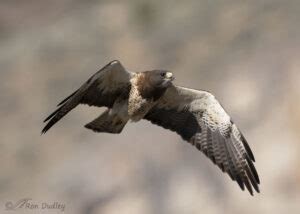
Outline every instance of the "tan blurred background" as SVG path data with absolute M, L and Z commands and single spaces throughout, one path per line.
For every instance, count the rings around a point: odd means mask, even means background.
M 20 209 L 13 211 L 5 211 L 5 204 L 9 201 L 15 202 L 23 198 L 31 198 L 33 202 L 58 202 L 66 204 L 65 213 L 80 214 L 143 214 L 250 213 L 299 213 L 300 205 L 300 69 L 300 0 L 254 0 L 250 1 L 236 0 L 213 0 L 166 1 L 152 0 L 112 1 L 54 0 L 50 1 L 32 0 L 23 1 L 11 0 L 0 0 L 0 117 L 0 213 L 62 213 L 56 209 L 39 210 Z M 144 121 L 128 124 L 121 135 L 96 134 L 82 127 L 104 110 L 79 106 L 45 135 L 41 136 L 42 120 L 53 110 L 58 102 L 72 92 L 101 67 L 113 59 L 119 59 L 127 69 L 134 71 L 158 68 L 170 69 L 176 74 L 176 84 L 210 91 L 214 93 L 239 126 L 248 140 L 256 156 L 256 165 L 261 178 L 261 193 L 253 197 L 244 192 L 203 155 L 175 134 Z

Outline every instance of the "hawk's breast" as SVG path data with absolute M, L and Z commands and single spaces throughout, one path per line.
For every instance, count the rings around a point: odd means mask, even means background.
M 157 102 L 152 100 L 154 99 L 149 99 L 143 98 L 140 91 L 139 90 L 138 83 L 140 80 L 140 78 L 143 78 L 142 73 L 136 73 L 132 78 L 130 82 L 131 82 L 131 89 L 129 94 L 128 107 L 128 114 L 130 117 L 132 121 L 140 121 L 155 104 Z

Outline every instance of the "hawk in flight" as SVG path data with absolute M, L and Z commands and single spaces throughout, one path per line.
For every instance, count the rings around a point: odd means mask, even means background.
M 232 180 L 236 181 L 242 190 L 246 187 L 252 196 L 253 194 L 253 187 L 258 193 L 260 180 L 257 172 L 253 163 L 255 160 L 252 152 L 245 138 L 213 95 L 208 92 L 191 89 L 174 85 L 172 82 L 174 78 L 171 72 L 163 70 L 154 70 L 142 72 L 130 72 L 125 69 L 119 61 L 115 60 L 108 64 L 92 76 L 78 89 L 58 104 L 58 109 L 48 116 L 44 122 L 48 122 L 41 132 L 45 133 L 56 123 L 79 104 L 86 104 L 90 106 L 107 107 L 107 110 L 98 117 L 84 126 L 96 132 L 120 133 L 129 120 L 137 122 L 142 119 L 147 120 L 166 129 L 173 131 L 180 135 L 183 139 L 193 145 L 207 156 L 215 164 L 224 172 L 228 173 Z

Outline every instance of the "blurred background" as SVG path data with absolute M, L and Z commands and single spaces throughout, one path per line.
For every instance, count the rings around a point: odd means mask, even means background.
M 65 213 L 80 214 L 148 214 L 245 213 L 298 213 L 300 208 L 300 129 L 300 0 L 254 0 L 250 1 L 236 0 L 223 1 L 219 0 L 160 1 L 156 0 L 109 1 L 57 0 L 48 1 L 34 0 L 21 1 L 13 0 L 0 0 L 0 117 L 0 212 L 14 213 L 5 210 L 5 203 L 9 201 L 14 203 L 23 198 L 31 198 L 33 203 L 56 202 L 65 204 Z M 153 125 L 146 121 L 128 124 L 120 135 L 96 134 L 82 127 L 99 115 L 104 110 L 80 105 L 45 135 L 40 135 L 43 119 L 54 110 L 57 103 L 76 89 L 94 73 L 113 59 L 119 59 L 128 70 L 137 71 L 159 68 L 172 70 L 176 76 L 176 84 L 211 91 L 220 101 L 243 132 L 256 156 L 256 164 L 261 180 L 261 193 L 253 197 L 244 192 L 202 154 L 175 134 Z M 61 213 L 56 209 L 38 210 L 18 209 L 15 213 Z

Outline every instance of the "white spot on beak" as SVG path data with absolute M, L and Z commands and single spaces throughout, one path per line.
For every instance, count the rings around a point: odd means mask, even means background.
M 166 77 L 170 79 L 171 77 L 172 79 L 173 75 L 171 72 L 167 72 L 166 75 Z

